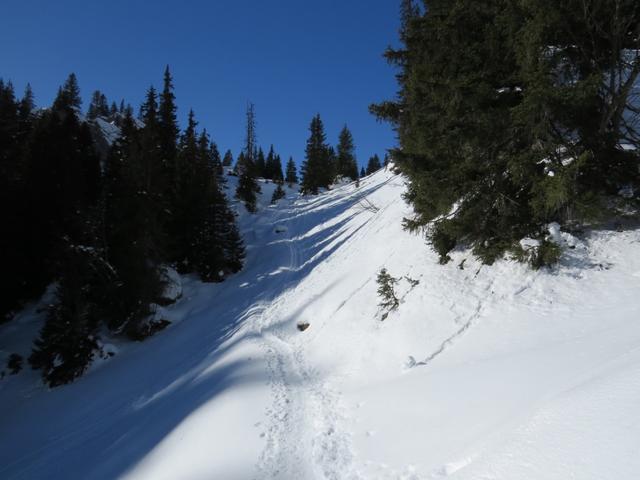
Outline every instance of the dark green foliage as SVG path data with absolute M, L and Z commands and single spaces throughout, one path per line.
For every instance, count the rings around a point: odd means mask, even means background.
M 359 177 L 361 178 L 367 175 L 364 167 L 362 167 L 360 171 Z
M 282 169 L 281 159 L 280 156 L 275 153 L 273 145 L 271 145 L 266 161 L 264 176 L 265 180 L 266 179 L 272 180 L 276 182 L 283 182 L 284 180 Z
M 96 334 L 99 324 L 99 310 L 98 306 L 102 292 L 100 285 L 110 280 L 110 270 L 101 257 L 101 252 L 93 247 L 73 244 L 67 237 L 61 266 L 62 270 L 56 293 L 56 304 L 51 307 L 44 327 L 35 343 L 29 361 L 33 368 L 42 370 L 43 377 L 48 384 L 53 387 L 71 382 L 85 371 L 92 359 L 97 348 L 97 339 Z
M 231 167 L 233 164 L 233 155 L 231 151 L 232 150 L 227 150 L 223 158 L 222 165 L 225 167 Z
M 297 170 L 296 166 L 292 157 L 290 157 L 287 163 L 286 170 L 286 175 L 285 180 L 290 188 L 294 184 L 298 182 Z
M 255 173 L 256 177 L 266 178 L 266 162 L 264 153 L 262 149 L 263 148 L 259 148 L 257 154 L 255 158 Z
M 378 274 L 376 279 L 378 286 L 377 292 L 380 299 L 379 306 L 387 311 L 383 314 L 382 320 L 385 320 L 391 310 L 396 309 L 399 305 L 399 300 L 395 293 L 394 285 L 398 283 L 398 279 L 391 276 L 385 268 L 382 268 Z
M 281 183 L 277 183 L 277 187 L 274 191 L 271 199 L 271 203 L 273 204 L 277 203 L 277 201 L 285 197 L 287 195 L 282 187 Z
M 105 176 L 105 226 L 108 261 L 115 273 L 115 280 L 111 283 L 107 292 L 108 301 L 103 308 L 103 314 L 108 327 L 113 331 L 125 333 L 132 338 L 140 338 L 146 319 L 152 312 L 151 304 L 156 302 L 163 290 L 159 263 L 165 258 L 161 246 L 164 240 L 162 229 L 157 190 L 161 175 L 158 157 L 153 147 L 156 137 L 152 132 L 155 115 L 155 93 L 150 89 L 144 109 L 149 128 L 137 129 L 129 111 L 123 120 L 121 137 L 114 145 L 108 158 Z
M 245 143 L 245 147 L 236 164 L 236 173 L 240 176 L 235 196 L 243 202 L 250 213 L 255 213 L 257 210 L 257 195 L 261 190 L 257 182 L 256 177 L 257 168 L 255 162 L 259 155 L 256 140 L 256 126 L 254 105 L 250 103 L 247 108 L 246 118 L 247 118 Z
M 74 109 L 79 112 L 82 102 L 80 95 L 80 91 L 76 75 L 71 73 L 63 86 L 59 88 L 56 98 L 53 105 L 53 109 L 59 111 L 66 109 Z
M 0 301 L 0 314 L 7 319 L 23 302 L 39 296 L 47 285 L 56 282 L 56 297 L 28 362 L 42 371 L 44 380 L 51 386 L 66 384 L 85 372 L 99 345 L 98 332 L 108 331 L 139 341 L 166 327 L 170 322 L 153 317 L 165 289 L 166 266 L 175 261 L 184 272 L 198 273 L 204 281 L 219 281 L 242 268 L 245 252 L 235 218 L 221 189 L 222 163 L 218 150 L 205 133 L 197 134 L 193 114 L 179 144 L 172 80 L 167 68 L 160 104 L 154 88 L 150 88 L 139 113 L 143 126 L 138 128 L 129 105 L 107 106 L 106 97 L 97 90 L 92 97 L 88 118 L 103 116 L 119 124 L 122 134 L 100 161 L 88 123 L 79 120 L 80 92 L 74 74 L 61 87 L 52 108 L 34 114 L 33 92 L 28 86 L 22 99 L 17 101 L 11 85 L 0 80 L 0 220 L 10 235 L 0 236 L 0 260 L 4 268 Z M 20 359 L 12 356 L 10 369 L 20 369 Z
M 387 51 L 387 59 L 400 67 L 398 100 L 371 107 L 374 114 L 395 124 L 401 147 L 394 154 L 394 160 L 411 181 L 406 199 L 414 206 L 415 216 L 406 222 L 409 228 L 425 228 L 442 261 L 446 261 L 448 252 L 458 244 L 469 246 L 485 262 L 492 263 L 526 236 L 535 236 L 548 223 L 554 220 L 564 225 L 592 221 L 610 212 L 611 199 L 624 184 L 638 184 L 638 155 L 620 149 L 620 143 L 640 144 L 635 125 L 638 116 L 632 89 L 640 73 L 640 58 L 630 53 L 639 47 L 640 11 L 632 0 L 615 2 L 570 0 L 531 2 L 510 2 L 506 0 L 460 1 L 431 0 L 423 10 L 410 0 L 403 0 L 401 14 L 401 49 Z M 551 249 L 545 249 L 538 263 L 544 264 L 555 257 Z
M 381 165 L 380 160 L 377 154 L 376 154 L 371 157 L 370 158 L 368 162 L 366 171 L 366 175 L 369 175 L 376 172 L 377 171 L 381 168 Z
M 520 262 L 529 264 L 533 269 L 537 270 L 541 268 L 555 265 L 559 260 L 562 252 L 559 245 L 547 239 L 542 235 L 540 235 L 536 246 L 531 245 L 526 247 L 519 245 L 511 247 L 512 258 Z
M 87 112 L 87 118 L 91 120 L 99 116 L 107 118 L 110 114 L 110 112 L 106 96 L 96 89 L 92 95 L 91 102 Z
M 345 125 L 339 136 L 339 142 L 337 147 L 336 166 L 337 175 L 354 180 L 358 178 L 357 160 L 355 154 L 355 148 L 352 135 L 346 125 Z
M 20 354 L 12 353 L 9 357 L 7 363 L 7 368 L 12 376 L 13 375 L 18 374 L 22 370 L 23 366 L 23 358 Z
M 302 171 L 301 192 L 304 194 L 318 194 L 320 188 L 329 188 L 334 178 L 334 170 L 332 150 L 326 142 L 326 137 L 323 124 L 319 114 L 312 119 L 310 127 L 310 136 L 307 142 L 305 153 L 305 160 L 302 166 Z

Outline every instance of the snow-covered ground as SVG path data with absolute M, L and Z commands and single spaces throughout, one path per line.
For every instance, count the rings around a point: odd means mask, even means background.
M 405 188 L 403 178 L 382 170 L 356 185 L 348 184 L 316 197 L 300 198 L 292 189 L 278 206 L 267 206 L 274 184 L 264 184 L 260 214 L 240 216 L 248 249 L 247 268 L 221 285 L 207 285 L 185 277 L 182 298 L 164 312 L 175 324 L 143 344 L 113 345 L 116 357 L 100 362 L 74 384 L 49 391 L 42 386 L 36 372 L 25 371 L 0 381 L 0 479 L 123 479 L 502 479 L 507 480 L 636 479 L 640 470 L 640 231 L 593 232 L 583 239 L 572 239 L 559 268 L 535 272 L 508 260 L 483 267 L 466 252 L 455 252 L 453 262 L 441 267 L 422 238 L 403 232 L 400 220 L 411 212 L 400 197 Z M 375 274 L 384 266 L 396 279 L 400 306 L 382 322 Z M 41 322 L 34 306 L 13 322 L 0 328 L 1 350 Z M 305 322 L 311 326 L 302 332 L 296 327 Z

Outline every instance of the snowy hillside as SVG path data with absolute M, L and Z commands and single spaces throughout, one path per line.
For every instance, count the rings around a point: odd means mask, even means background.
M 246 269 L 221 284 L 203 284 L 192 278 L 183 278 L 183 297 L 163 313 L 175 323 L 143 344 L 113 345 L 117 355 L 98 364 L 74 384 L 50 390 L 43 387 L 36 372 L 26 371 L 0 381 L 0 407 L 5 414 L 0 426 L 0 478 L 9 479 L 382 479 L 502 479 L 507 480 L 634 479 L 640 470 L 640 231 L 595 232 L 581 239 L 563 235 L 567 250 L 558 268 L 536 272 L 507 260 L 483 267 L 466 252 L 455 252 L 449 265 L 441 266 L 422 238 L 403 232 L 400 219 L 411 212 L 401 198 L 405 187 L 403 177 L 382 170 L 356 185 L 348 183 L 320 196 L 301 198 L 292 189 L 278 206 L 268 206 L 274 184 L 263 184 L 263 198 L 257 217 L 242 214 L 240 222 L 247 245 Z M 400 305 L 383 322 L 375 277 L 383 266 L 395 278 Z M 15 336 L 41 321 L 35 305 L 12 323 L 0 328 L 0 346 L 17 343 Z M 229 191 L 237 179 L 230 177 Z

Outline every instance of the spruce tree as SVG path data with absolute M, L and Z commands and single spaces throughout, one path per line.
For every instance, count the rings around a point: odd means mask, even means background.
M 147 319 L 152 312 L 151 305 L 157 302 L 163 290 L 163 286 L 159 264 L 162 258 L 162 238 L 159 205 L 153 193 L 161 175 L 155 130 L 157 110 L 155 91 L 150 87 L 143 108 L 145 124 L 140 131 L 136 126 L 130 109 L 123 118 L 120 138 L 114 143 L 106 163 L 105 178 L 105 223 L 107 260 L 114 270 L 116 278 L 110 285 L 101 308 L 102 314 L 108 327 L 113 331 L 127 334 L 130 338 L 141 339 L 154 331 Z
M 369 175 L 376 172 L 377 171 L 381 168 L 381 165 L 380 160 L 377 154 L 375 154 L 369 159 L 367 167 L 366 174 L 367 175 Z
M 367 175 L 364 167 L 361 167 L 360 173 L 359 177 L 361 178 Z
M 307 142 L 305 160 L 302 166 L 302 171 L 301 192 L 304 194 L 318 194 L 320 188 L 328 188 L 333 180 L 333 167 L 330 149 L 326 142 L 326 137 L 323 124 L 319 114 L 312 118 L 310 129 L 310 136 Z
M 58 93 L 53 105 L 54 109 L 59 111 L 65 108 L 69 108 L 79 112 L 82 102 L 80 95 L 80 90 L 76 75 L 71 73 L 61 88 L 59 88 Z
M 267 169 L 265 156 L 262 148 L 259 148 L 257 154 L 255 158 L 255 176 L 261 178 L 267 178 Z
M 294 161 L 292 157 L 290 157 L 287 163 L 286 170 L 286 175 L 285 180 L 291 189 L 293 184 L 299 183 L 298 182 L 297 169 Z
M 358 178 L 357 162 L 355 154 L 355 149 L 353 141 L 353 137 L 346 124 L 341 131 L 339 136 L 339 140 L 337 148 L 337 175 L 354 180 Z
M 236 197 L 244 202 L 245 206 L 250 213 L 255 213 L 257 210 L 257 195 L 261 190 L 256 180 L 256 170 L 255 160 L 258 156 L 256 137 L 256 129 L 254 105 L 249 103 L 247 108 L 246 119 L 247 117 L 246 129 L 245 146 L 243 151 L 237 162 L 237 172 L 240 177 L 236 191 Z
M 177 109 L 175 99 L 173 80 L 168 65 L 164 73 L 163 89 L 159 96 L 157 121 L 156 125 L 162 175 L 157 193 L 158 201 L 163 205 L 162 216 L 162 222 L 167 235 L 171 237 L 178 235 L 179 222 L 172 207 L 178 202 L 178 192 L 180 181 L 179 177 L 180 173 L 178 166 L 178 138 L 180 132 L 177 121 Z M 169 251 L 169 256 L 172 257 L 176 252 Z
M 287 195 L 282 187 L 282 184 L 278 182 L 277 186 L 272 195 L 271 202 L 271 204 L 275 204 L 279 200 L 285 197 Z
M 223 159 L 222 163 L 223 167 L 231 167 L 233 164 L 234 159 L 231 150 L 227 150 L 223 158 Z

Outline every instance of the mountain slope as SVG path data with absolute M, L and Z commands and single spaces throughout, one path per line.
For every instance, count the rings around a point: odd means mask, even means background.
M 534 272 L 509 260 L 483 267 L 464 251 L 455 252 L 453 261 L 443 268 L 421 238 L 402 231 L 401 218 L 411 213 L 403 201 L 404 179 L 385 170 L 364 179 L 359 189 L 350 183 L 317 197 L 300 198 L 293 191 L 276 207 L 266 206 L 273 184 L 263 184 L 262 209 L 256 218 L 243 214 L 240 221 L 248 247 L 247 269 L 220 285 L 206 285 L 185 277 L 183 298 L 164 312 L 174 323 L 169 330 L 141 344 L 113 346 L 119 354 L 95 367 L 75 384 L 49 391 L 42 387 L 33 371 L 0 381 L 0 408 L 9 413 L 0 426 L 0 477 L 4 478 L 275 479 L 401 479 L 445 478 L 468 479 L 631 479 L 640 468 L 640 423 L 636 412 L 640 396 L 640 298 L 640 232 L 594 232 L 581 240 L 564 234 L 562 240 L 569 247 L 556 270 Z M 400 306 L 382 322 L 375 277 L 383 266 L 395 277 Z M 0 346 L 24 324 L 37 323 L 38 315 L 27 311 L 23 318 L 0 329 Z

